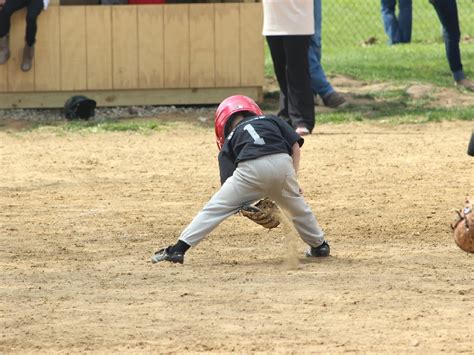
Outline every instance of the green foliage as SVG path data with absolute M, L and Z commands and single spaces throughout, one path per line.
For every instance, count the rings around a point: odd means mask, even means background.
M 406 82 L 420 82 L 431 83 L 443 86 L 453 86 L 453 79 L 444 52 L 444 47 L 440 44 L 412 44 L 392 46 L 378 45 L 367 47 L 358 47 L 348 48 L 344 51 L 334 51 L 326 54 L 323 61 L 323 65 L 327 75 L 338 74 L 348 75 L 362 80 L 375 81 Z M 474 77 L 474 45 L 470 44 L 462 47 L 462 57 L 465 71 L 468 77 Z
M 405 90 L 412 83 L 427 83 L 439 86 L 453 87 L 453 80 L 445 54 L 440 22 L 435 11 L 428 0 L 413 0 L 413 28 L 412 43 L 392 46 L 386 44 L 387 38 L 384 32 L 380 11 L 380 0 L 323 0 L 323 55 L 322 64 L 327 75 L 345 75 L 368 82 L 388 82 L 404 88 L 390 88 L 353 96 L 354 103 L 334 112 L 322 110 L 317 112 L 317 123 L 375 120 L 393 123 L 411 123 L 434 122 L 444 120 L 474 120 L 474 107 L 439 108 L 433 97 L 427 96 L 413 101 Z M 462 34 L 461 48 L 464 70 L 468 77 L 474 78 L 474 0 L 457 0 Z M 265 51 L 265 73 L 267 77 L 274 77 L 273 65 L 267 45 Z M 367 45 L 375 39 L 375 44 Z
M 408 123 L 422 123 L 455 120 L 466 120 L 470 121 L 474 120 L 474 107 L 456 108 L 450 109 L 409 106 L 398 103 L 394 104 L 386 104 L 378 106 L 368 105 L 349 105 L 344 108 L 334 112 L 321 112 L 317 114 L 317 123 L 341 123 L 355 121 L 377 121 L 395 124 Z
M 154 119 L 116 119 L 112 120 L 97 120 L 83 121 L 79 120 L 55 122 L 36 122 L 29 128 L 33 130 L 41 128 L 42 131 L 47 130 L 59 133 L 69 132 L 86 133 L 119 132 L 138 132 L 143 134 L 147 134 L 155 131 L 159 131 L 169 129 L 175 125 L 175 123 L 167 121 L 161 121 Z
M 411 44 L 391 46 L 386 45 L 386 36 L 383 29 L 380 11 L 380 0 L 331 0 L 323 2 L 323 57 L 322 61 L 326 74 L 340 74 L 349 75 L 359 79 L 373 81 L 405 81 L 426 82 L 444 86 L 452 86 L 452 78 L 445 55 L 444 45 L 441 35 L 441 25 L 433 8 L 427 0 L 413 0 L 413 32 Z M 458 0 L 458 5 L 462 34 L 461 53 L 465 72 L 469 77 L 474 77 L 474 0 Z M 266 48 L 265 73 L 268 77 L 274 75 L 272 63 L 268 48 Z M 373 46 L 363 44 L 371 38 L 377 40 Z
M 387 39 L 384 32 L 380 9 L 380 0 L 329 0 L 323 2 L 323 27 L 322 31 L 325 50 L 330 51 L 343 51 L 348 47 L 359 47 L 369 38 L 376 38 L 379 44 L 385 44 Z M 434 9 L 428 0 L 413 0 L 413 10 L 412 43 L 441 43 L 441 25 Z M 474 37 L 474 2 L 470 0 L 457 0 L 461 29 L 463 37 Z
M 91 121 L 72 121 L 67 123 L 64 128 L 69 131 L 78 131 L 101 132 L 121 132 L 126 131 L 139 132 L 155 131 L 163 129 L 166 124 L 165 122 L 158 123 L 156 120 L 152 121 L 148 120 L 124 120 L 120 121 L 116 120 L 99 122 Z

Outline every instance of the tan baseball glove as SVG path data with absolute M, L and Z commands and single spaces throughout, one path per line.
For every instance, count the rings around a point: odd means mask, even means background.
M 276 228 L 280 223 L 279 215 L 279 211 L 277 206 L 271 199 L 265 198 L 252 205 L 246 205 L 241 208 L 240 213 L 254 222 L 261 225 L 265 228 L 270 229 Z
M 474 253 L 474 213 L 472 210 L 472 204 L 469 198 L 466 199 L 466 204 L 463 210 L 456 211 L 458 218 L 456 222 L 451 226 L 454 231 L 454 239 L 456 244 L 463 250 L 467 252 Z

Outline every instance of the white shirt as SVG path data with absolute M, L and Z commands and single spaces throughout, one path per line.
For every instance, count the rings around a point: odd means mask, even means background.
M 44 8 L 45 11 L 48 7 L 49 1 L 50 0 L 43 0 Z
M 314 34 L 314 23 L 313 0 L 262 0 L 264 17 L 264 22 L 262 34 L 265 36 L 280 35 L 310 35 Z

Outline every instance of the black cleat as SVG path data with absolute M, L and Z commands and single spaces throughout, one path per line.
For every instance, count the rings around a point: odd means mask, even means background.
M 309 257 L 325 257 L 330 255 L 330 248 L 329 244 L 325 241 L 319 246 L 317 247 L 312 247 L 306 251 L 306 256 Z
M 168 251 L 170 247 L 159 250 L 151 257 L 151 262 L 153 263 L 157 263 L 163 261 L 168 261 L 174 263 L 178 263 L 183 264 L 184 260 L 184 254 L 181 252 L 176 251 L 170 254 Z

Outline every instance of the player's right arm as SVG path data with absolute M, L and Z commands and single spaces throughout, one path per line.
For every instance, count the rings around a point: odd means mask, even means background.
M 301 152 L 299 143 L 297 142 L 293 144 L 292 149 L 292 154 L 293 164 L 296 175 L 298 174 L 299 167 L 300 163 Z
M 298 175 L 299 165 L 300 165 L 301 151 L 300 144 L 299 142 L 295 142 L 292 147 L 292 154 L 293 164 L 296 176 Z M 299 189 L 299 193 L 302 195 L 303 194 L 303 190 L 300 185 Z

